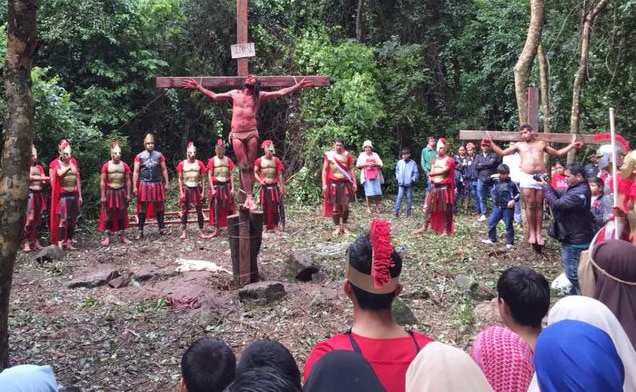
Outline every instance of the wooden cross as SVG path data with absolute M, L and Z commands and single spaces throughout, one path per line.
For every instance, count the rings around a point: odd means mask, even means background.
M 535 138 L 550 143 L 559 143 L 570 144 L 572 136 L 570 133 L 552 133 L 536 132 L 538 129 L 538 88 L 528 88 L 528 109 L 529 123 L 535 131 Z M 460 130 L 459 140 L 480 140 L 484 138 L 488 138 L 488 134 L 495 141 L 500 141 L 515 142 L 520 141 L 520 132 L 499 131 L 477 130 Z M 576 134 L 576 140 L 588 144 L 603 144 L 608 141 L 597 141 L 593 139 L 593 135 L 587 134 Z
M 228 231 L 231 251 L 235 286 L 239 287 L 246 284 L 258 281 L 258 273 L 257 258 L 261 243 L 262 227 L 262 213 L 257 213 L 241 207 L 238 214 L 228 218 L 229 227 Z M 181 88 L 185 79 L 195 79 L 201 86 L 212 89 L 222 89 L 227 90 L 240 88 L 245 78 L 248 74 L 248 58 L 239 58 L 237 66 L 238 76 L 193 76 L 177 77 L 173 76 L 156 78 L 156 88 Z M 314 87 L 328 86 L 330 82 L 329 76 L 314 75 L 310 76 L 283 76 L 258 76 L 262 87 L 284 87 L 293 86 L 303 79 L 309 80 Z M 237 44 L 248 44 L 247 6 L 248 0 L 237 0 Z M 242 180 L 239 188 L 245 193 Z M 248 162 L 249 167 L 253 168 L 254 162 Z

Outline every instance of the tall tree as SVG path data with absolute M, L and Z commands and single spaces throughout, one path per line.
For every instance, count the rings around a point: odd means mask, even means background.
M 0 369 L 4 369 L 8 364 L 8 315 L 12 278 L 17 250 L 19 245 L 21 228 L 28 190 L 29 180 L 29 170 L 34 112 L 30 75 L 37 44 L 36 33 L 36 0 L 8 0 L 8 11 L 7 48 L 4 66 L 5 90 L 5 97 L 7 105 L 7 112 L 1 161 L 2 173 L 0 177 Z
M 528 122 L 527 99 L 527 92 L 528 82 L 533 63 L 541 40 L 541 35 L 545 18 L 545 5 L 543 0 L 530 0 L 530 21 L 525 44 L 517 63 L 514 68 L 515 88 L 515 92 L 519 115 L 519 123 L 524 124 Z
M 594 23 L 598 15 L 608 4 L 610 0 L 601 0 L 597 2 L 591 1 L 583 1 L 581 11 L 581 17 L 579 29 L 579 59 L 578 68 L 576 72 L 573 87 L 572 107 L 570 117 L 570 133 L 577 133 L 579 128 L 580 116 L 581 95 L 585 81 L 588 65 L 590 46 L 590 41 L 593 30 Z M 567 161 L 572 162 L 574 158 L 574 152 L 568 153 Z

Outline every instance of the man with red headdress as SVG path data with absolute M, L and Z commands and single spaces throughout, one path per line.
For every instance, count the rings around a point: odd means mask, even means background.
M 113 232 L 119 232 L 120 238 L 122 243 L 127 244 L 132 242 L 125 237 L 125 229 L 129 227 L 127 208 L 131 190 L 131 171 L 129 167 L 125 162 L 121 161 L 121 148 L 116 140 L 112 144 L 110 150 L 111 159 L 103 164 L 100 173 L 100 188 L 101 198 L 100 217 L 98 223 L 98 229 L 105 232 L 106 235 L 100 244 L 107 247 L 110 243 L 110 237 Z
M 279 209 L 281 199 L 284 193 L 283 166 L 279 158 L 274 156 L 275 150 L 272 140 L 265 140 L 261 145 L 265 155 L 256 159 L 254 169 L 255 177 L 261 185 L 261 192 L 260 199 L 263 210 L 265 214 L 265 224 L 262 231 L 274 230 L 275 234 L 279 232 L 278 227 L 280 218 Z
M 205 188 L 205 175 L 206 167 L 201 160 L 196 159 L 196 148 L 192 142 L 189 142 L 186 150 L 187 159 L 180 162 L 177 166 L 178 183 L 180 194 L 179 200 L 182 210 L 180 214 L 182 226 L 181 240 L 186 238 L 186 230 L 188 219 L 189 206 L 194 206 L 197 214 L 198 225 L 199 229 L 198 234 L 200 238 L 211 238 L 203 232 L 204 219 L 203 214 L 203 206 L 204 202 L 203 191 Z
M 44 169 L 38 164 L 37 155 L 37 151 L 34 145 L 32 145 L 32 150 L 30 172 L 30 181 L 26 214 L 26 218 L 23 230 L 24 244 L 24 252 L 31 252 L 31 243 L 34 243 L 35 249 L 43 249 L 39 240 L 42 217 L 43 213 L 46 209 L 46 202 L 43 193 L 43 184 L 49 180 L 49 177 L 45 175 Z
M 132 181 L 133 191 L 138 200 L 137 207 L 139 232 L 136 239 L 144 239 L 144 227 L 146 218 L 156 216 L 160 235 L 166 235 L 170 232 L 165 228 L 164 215 L 165 192 L 169 190 L 169 182 L 167 170 L 165 163 L 165 157 L 159 152 L 154 150 L 154 137 L 152 133 L 148 133 L 144 139 L 144 146 L 145 150 L 135 156 L 134 160 L 133 179 Z
M 362 355 L 371 366 L 387 392 L 404 392 L 406 371 L 414 358 L 432 339 L 423 334 L 406 330 L 395 321 L 392 315 L 392 302 L 403 291 L 399 277 L 402 270 L 402 259 L 391 244 L 391 228 L 387 222 L 373 218 L 369 234 L 357 238 L 349 247 L 343 290 L 353 303 L 353 323 L 348 333 L 338 334 L 315 345 L 311 351 L 304 366 L 303 375 L 305 382 L 317 361 L 329 351 L 338 350 L 354 351 Z
M 49 165 L 49 175 L 52 189 L 51 200 L 50 229 L 51 244 L 56 244 L 58 247 L 73 250 L 77 249 L 73 246 L 73 238 L 77 221 L 80 214 L 80 208 L 83 203 L 80 174 L 76 160 L 71 155 L 71 146 L 67 140 L 62 139 L 58 147 L 59 157 L 53 160 Z
M 357 185 L 355 176 L 353 160 L 349 152 L 345 150 L 343 139 L 338 136 L 334 142 L 334 148 L 324 154 L 322 174 L 322 184 L 324 195 L 323 216 L 328 217 L 332 217 L 336 228 L 332 235 L 337 235 L 341 233 L 346 234 L 350 232 L 346 229 L 349 213 L 348 203 L 354 198 L 357 191 Z
M 454 233 L 453 215 L 454 193 L 454 178 L 455 160 L 447 155 L 448 146 L 445 138 L 439 138 L 436 148 L 438 156 L 432 161 L 429 179 L 433 186 L 432 191 L 428 193 L 426 203 L 424 221 L 420 228 L 411 234 L 419 234 L 427 231 L 429 226 L 435 231 L 443 235 L 450 235 Z
M 210 188 L 209 194 L 210 204 L 210 215 L 209 219 L 210 225 L 214 226 L 214 230 L 211 236 L 217 236 L 219 227 L 227 227 L 228 223 L 227 216 L 235 213 L 234 192 L 234 163 L 229 157 L 225 156 L 225 148 L 222 139 L 218 139 L 215 149 L 216 155 L 208 161 L 207 167 L 209 184 Z

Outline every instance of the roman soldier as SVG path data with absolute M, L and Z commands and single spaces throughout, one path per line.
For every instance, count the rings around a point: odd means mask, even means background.
M 56 244 L 61 248 L 72 250 L 76 249 L 73 245 L 73 238 L 77 221 L 80 214 L 80 208 L 83 203 L 80 174 L 76 160 L 71 155 L 71 146 L 67 140 L 62 139 L 58 147 L 59 157 L 53 160 L 49 166 L 49 175 L 52 189 L 51 200 L 50 231 L 51 243 Z
M 169 234 L 169 230 L 166 229 L 164 219 L 165 197 L 165 192 L 169 190 L 169 180 L 164 156 L 159 152 L 154 150 L 154 137 L 152 133 L 148 133 L 144 139 L 144 150 L 134 158 L 133 181 L 132 179 L 133 192 L 137 198 L 137 203 L 138 225 L 139 231 L 137 239 L 144 239 L 144 226 L 147 218 L 156 217 L 158 224 L 160 236 Z
M 436 148 L 438 156 L 432 161 L 429 176 L 430 181 L 433 185 L 433 189 L 427 196 L 425 211 L 424 222 L 420 228 L 412 233 L 417 234 L 425 232 L 430 225 L 433 230 L 443 235 L 450 235 L 454 233 L 453 216 L 454 192 L 454 176 L 455 162 L 453 158 L 447 156 L 448 147 L 445 138 L 439 138 Z
M 121 161 L 121 148 L 118 142 L 113 142 L 110 149 L 110 153 L 111 159 L 103 164 L 100 173 L 100 188 L 101 200 L 100 215 L 98 223 L 98 229 L 105 232 L 105 236 L 101 243 L 104 246 L 108 246 L 110 242 L 110 237 L 113 232 L 119 232 L 120 238 L 122 243 L 127 244 L 132 242 L 125 237 L 125 229 L 129 227 L 129 222 L 127 210 L 128 202 L 130 198 L 131 187 L 130 168 L 125 162 Z
M 180 238 L 185 240 L 186 236 L 186 230 L 188 219 L 189 206 L 194 206 L 197 214 L 198 225 L 199 229 L 198 233 L 200 238 L 211 238 L 203 233 L 203 227 L 204 223 L 203 210 L 204 199 L 202 190 L 205 189 L 205 175 L 206 167 L 200 160 L 196 159 L 196 148 L 192 142 L 189 141 L 186 152 L 187 159 L 180 162 L 177 166 L 178 183 L 180 194 L 179 200 L 182 210 L 180 214 L 182 226 L 182 232 Z
M 328 217 L 332 217 L 336 228 L 333 233 L 334 235 L 350 233 L 345 226 L 348 220 L 349 212 L 348 206 L 350 201 L 354 199 L 357 188 L 355 176 L 353 160 L 349 152 L 345 150 L 343 139 L 339 137 L 334 140 L 334 148 L 324 154 L 322 174 L 322 182 L 324 197 L 323 212 L 323 216 Z
M 261 185 L 260 200 L 265 216 L 265 224 L 262 232 L 266 232 L 272 229 L 275 233 L 279 232 L 278 227 L 280 219 L 280 211 L 281 199 L 284 193 L 283 168 L 282 164 L 279 158 L 274 156 L 275 152 L 274 146 L 272 140 L 264 140 L 261 145 L 264 151 L 264 156 L 260 157 L 256 160 L 254 169 L 255 177 Z
M 30 244 L 34 243 L 35 249 L 43 249 L 39 240 L 40 236 L 40 231 L 43 213 L 46 209 L 46 202 L 43 193 L 43 184 L 50 179 L 45 174 L 43 167 L 38 164 L 37 155 L 37 151 L 34 145 L 32 145 L 32 150 L 30 171 L 29 175 L 30 181 L 28 196 L 28 201 L 26 211 L 26 218 L 23 231 L 24 243 L 24 252 L 31 252 Z
M 236 213 L 234 198 L 234 176 L 233 174 L 235 166 L 233 162 L 229 157 L 225 156 L 225 149 L 222 139 L 218 139 L 215 148 L 215 156 L 210 159 L 207 164 L 209 187 L 210 213 L 209 218 L 209 224 L 215 227 L 212 236 L 217 236 L 219 227 L 227 227 L 228 223 L 227 216 Z

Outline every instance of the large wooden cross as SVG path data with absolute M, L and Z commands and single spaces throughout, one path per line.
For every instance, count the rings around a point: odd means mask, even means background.
M 528 88 L 528 109 L 529 123 L 535 131 L 535 138 L 551 143 L 559 143 L 570 144 L 572 136 L 570 133 L 554 133 L 536 132 L 538 129 L 538 88 Z M 496 141 L 500 141 L 515 142 L 520 141 L 520 132 L 479 130 L 460 130 L 459 136 L 460 140 L 480 140 L 489 136 Z M 603 144 L 607 141 L 597 141 L 593 139 L 593 135 L 587 134 L 577 134 L 576 140 L 588 144 Z
M 232 258 L 234 281 L 237 287 L 250 283 L 258 281 L 258 271 L 257 258 L 261 243 L 262 229 L 262 213 L 251 211 L 241 206 L 238 214 L 227 218 L 229 225 L 228 232 Z M 227 90 L 240 88 L 245 78 L 248 74 L 248 57 L 238 58 L 237 71 L 238 76 L 185 76 L 177 77 L 173 76 L 156 78 L 156 88 L 181 88 L 185 79 L 194 79 L 202 86 L 207 88 Z M 259 76 L 261 86 L 265 88 L 293 86 L 304 78 L 311 82 L 312 86 L 317 87 L 327 86 L 331 83 L 329 76 L 314 75 L 310 76 L 302 76 L 278 75 L 276 76 Z M 237 44 L 248 44 L 247 0 L 237 0 Z M 241 198 L 247 189 L 243 189 L 243 182 L 239 181 L 242 192 Z M 253 167 L 254 162 L 248 162 L 249 167 Z M 255 180 L 252 173 L 251 181 Z

